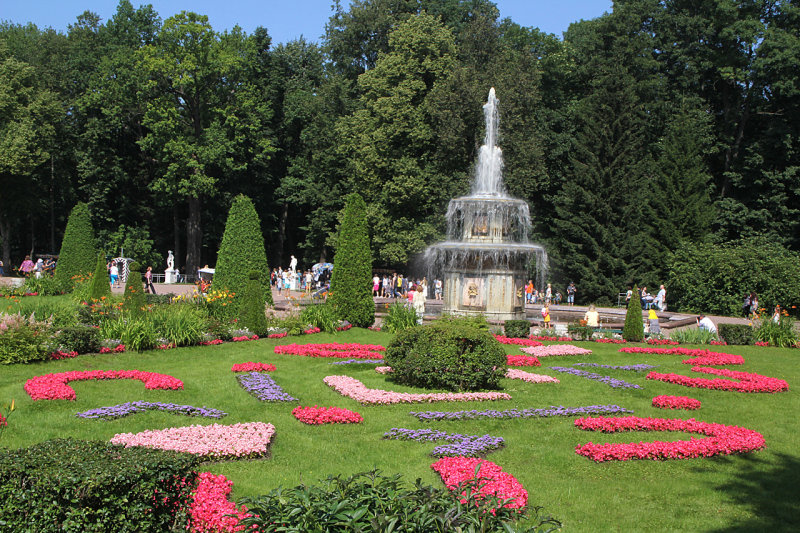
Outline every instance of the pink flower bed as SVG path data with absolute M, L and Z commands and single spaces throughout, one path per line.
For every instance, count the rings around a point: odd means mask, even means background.
M 120 344 L 118 345 L 112 349 L 107 347 L 102 347 L 99 352 L 99 353 L 103 354 L 110 353 L 120 353 L 125 352 L 126 349 L 124 344 Z
M 652 442 L 605 444 L 598 445 L 591 442 L 576 448 L 576 453 L 598 462 L 617 460 L 622 461 L 641 459 L 661 460 L 666 459 L 682 459 L 751 452 L 765 447 L 764 437 L 758 432 L 741 427 L 702 422 L 694 420 L 628 417 L 601 418 L 582 418 L 575 420 L 575 426 L 581 429 L 592 431 L 601 431 L 609 433 L 625 431 L 662 431 L 695 433 L 708 436 L 708 438 L 671 442 Z
M 520 350 L 530 355 L 538 357 L 559 356 L 582 355 L 587 355 L 592 354 L 591 350 L 568 344 L 563 344 L 559 345 L 545 345 L 533 347 L 525 347 Z
M 768 347 L 770 346 L 769 342 L 763 341 L 756 341 L 755 344 L 755 346 L 764 347 Z
M 514 476 L 503 471 L 499 465 L 483 459 L 457 456 L 455 457 L 443 457 L 430 467 L 441 476 L 445 485 L 451 490 L 456 489 L 459 484 L 476 478 L 476 467 L 480 465 L 477 476 L 479 483 L 478 494 L 484 496 L 494 496 L 502 500 L 512 500 L 504 506 L 508 508 L 521 509 L 527 505 L 528 493 Z
M 562 336 L 544 336 L 540 335 L 536 336 L 532 335 L 528 337 L 533 340 L 548 341 L 570 341 L 574 340 L 570 337 Z
M 258 335 L 253 334 L 255 335 L 249 336 L 249 337 L 245 335 L 236 337 L 233 337 L 231 340 L 234 342 L 242 342 L 246 341 L 257 340 L 259 339 Z
M 660 339 L 650 338 L 648 339 L 647 339 L 646 343 L 650 345 L 677 345 L 680 344 L 676 341 L 675 341 L 668 339 Z
M 283 338 L 287 336 L 288 336 L 288 332 L 283 332 L 281 333 L 276 333 L 270 334 L 269 333 L 268 338 L 274 339 L 279 338 Z
M 364 345 L 356 343 L 329 343 L 327 344 L 293 344 L 276 346 L 274 350 L 275 354 L 285 354 L 312 357 L 348 358 L 365 359 L 382 359 L 383 355 L 377 352 L 385 351 L 385 347 L 378 345 Z
M 689 387 L 752 393 L 774 393 L 788 391 L 789 387 L 786 381 L 779 379 L 752 373 L 705 367 L 693 367 L 691 371 L 727 377 L 739 380 L 738 382 L 724 379 L 716 379 L 696 378 L 675 374 L 663 374 L 651 371 L 646 378 Z
M 221 339 L 213 339 L 215 340 L 207 341 L 203 341 L 198 344 L 206 346 L 211 345 L 219 345 L 224 343 Z
M 271 364 L 262 363 L 258 362 L 248 362 L 242 363 L 234 364 L 231 369 L 232 372 L 272 372 L 276 371 L 276 367 Z
M 336 331 L 346 331 L 352 328 L 352 324 L 347 324 L 342 326 L 336 327 Z
M 523 355 L 507 355 L 507 365 L 510 366 L 535 366 L 533 367 L 541 366 L 541 362 L 536 357 Z
M 511 379 L 519 379 L 531 383 L 560 383 L 560 381 L 554 377 L 532 373 L 516 369 L 508 368 L 505 377 Z
M 370 389 L 357 379 L 347 376 L 328 376 L 323 379 L 324 383 L 343 395 L 363 404 L 380 404 L 384 405 L 400 403 L 416 403 L 450 401 L 477 401 L 510 400 L 511 396 L 505 393 L 493 392 L 449 393 L 426 393 L 422 394 L 412 393 L 401 393 L 377 389 Z
M 708 343 L 711 345 L 718 345 L 722 346 L 727 345 L 727 343 L 723 341 L 719 341 L 713 340 Z
M 612 344 L 621 344 L 626 343 L 626 341 L 622 339 L 604 338 L 597 338 L 592 340 L 594 342 Z
M 391 367 L 389 366 L 379 366 L 375 368 L 375 371 L 380 374 L 388 374 L 392 372 L 393 371 Z
M 78 356 L 78 352 L 76 351 L 65 352 L 60 350 L 57 350 L 51 354 L 51 359 L 55 360 L 59 360 L 69 358 L 73 358 Z
M 516 338 L 508 337 L 501 335 L 493 335 L 500 343 L 505 344 L 513 345 L 530 346 L 541 346 L 542 343 L 532 339 L 528 338 Z
M 138 433 L 125 433 L 117 434 L 110 439 L 111 443 L 127 447 L 140 446 L 195 454 L 211 459 L 233 459 L 261 457 L 268 453 L 271 439 L 275 433 L 275 427 L 271 424 L 260 422 L 249 422 L 230 425 L 213 424 L 208 426 L 195 425 L 159 430 L 149 430 Z
M 199 482 L 197 487 L 193 492 L 189 510 L 190 520 L 189 530 L 194 533 L 227 532 L 236 532 L 245 530 L 245 526 L 239 524 L 240 520 L 251 516 L 244 505 L 239 509 L 236 504 L 228 499 L 234 484 L 223 475 L 217 475 L 207 472 L 203 472 L 198 475 Z
M 304 334 L 314 334 L 322 332 L 320 331 L 322 330 L 318 327 L 313 327 L 303 331 Z
M 298 420 L 304 423 L 312 425 L 330 424 L 337 423 L 343 424 L 350 423 L 359 423 L 363 421 L 363 417 L 358 413 L 346 409 L 334 407 L 320 407 L 316 406 L 310 407 L 297 407 L 292 410 L 292 415 Z
M 165 350 L 174 348 L 178 347 L 173 343 L 164 343 L 166 344 L 161 344 L 157 346 L 158 349 Z
M 669 348 L 626 347 L 619 349 L 619 352 L 626 353 L 637 353 L 691 356 L 693 358 L 681 361 L 685 364 L 700 365 L 740 365 L 744 364 L 744 358 L 738 355 L 715 352 L 703 349 Z
M 183 382 L 169 375 L 135 370 L 96 370 L 92 371 L 74 371 L 42 375 L 29 379 L 23 387 L 33 400 L 53 400 L 57 399 L 76 400 L 76 392 L 67 384 L 72 381 L 97 379 L 98 380 L 121 379 L 136 379 L 142 381 L 147 389 L 151 390 L 160 389 L 174 390 L 183 389 Z
M 659 395 L 653 398 L 651 403 L 655 407 L 665 409 L 676 409 L 695 410 L 701 408 L 701 403 L 699 400 L 684 396 Z

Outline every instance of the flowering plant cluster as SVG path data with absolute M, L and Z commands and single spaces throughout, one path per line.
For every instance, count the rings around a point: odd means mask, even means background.
M 363 417 L 359 413 L 345 409 L 336 407 L 320 407 L 316 406 L 310 407 L 297 407 L 292 410 L 292 414 L 297 420 L 310 425 L 314 425 L 338 423 L 358 423 L 363 422 Z
M 92 371 L 74 371 L 37 376 L 28 380 L 24 387 L 33 400 L 54 399 L 76 400 L 76 392 L 67 384 L 71 381 L 96 379 L 100 380 L 113 379 L 136 379 L 142 381 L 147 389 L 151 390 L 158 389 L 176 390 L 183 389 L 183 382 L 169 375 L 135 370 L 94 370 Z
M 430 467 L 440 475 L 444 483 L 450 490 L 454 490 L 461 484 L 476 478 L 476 470 L 479 481 L 479 494 L 483 496 L 494 496 L 501 500 L 511 500 L 503 506 L 514 509 L 522 509 L 527 505 L 528 493 L 514 476 L 502 471 L 501 467 L 494 463 L 481 459 L 461 457 L 444 457 Z
M 540 357 L 578 355 L 588 355 L 593 354 L 591 350 L 568 344 L 563 344 L 561 345 L 545 345 L 533 347 L 527 347 L 520 349 L 524 352 L 530 355 Z
M 738 382 L 722 379 L 695 378 L 676 374 L 665 374 L 650 372 L 646 378 L 689 387 L 752 393 L 762 392 L 767 393 L 775 393 L 789 390 L 788 383 L 783 380 L 753 373 L 703 367 L 693 367 L 691 371 L 728 377 L 739 380 Z
M 177 348 L 177 345 L 174 343 L 164 343 L 157 345 L 157 349 L 164 350 L 170 349 Z
M 274 380 L 270 375 L 257 372 L 251 372 L 237 375 L 237 379 L 241 387 L 257 398 L 261 401 L 297 401 L 297 399 L 286 393 Z
M 369 330 L 378 332 L 381 331 L 381 327 L 379 326 L 373 325 L 366 328 Z
M 769 347 L 770 345 L 770 343 L 766 341 L 756 341 L 755 344 L 756 346 L 763 347 Z
M 626 381 L 602 375 L 573 368 L 563 367 L 555 367 L 550 367 L 550 368 L 557 371 L 571 374 L 603 383 L 613 388 L 632 388 L 639 389 L 642 388 L 638 385 L 627 382 Z
M 558 379 L 550 376 L 532 373 L 516 369 L 508 368 L 506 374 L 505 378 L 522 380 L 531 383 L 561 383 Z
M 110 439 L 111 443 L 127 447 L 140 446 L 189 453 L 213 459 L 239 459 L 260 457 L 268 454 L 270 442 L 276 430 L 272 424 L 260 422 L 249 422 L 230 425 L 213 424 L 208 426 L 195 425 L 159 430 L 149 430 L 138 433 L 125 433 L 117 434 Z
M 358 364 L 379 364 L 383 362 L 383 359 L 348 359 L 348 360 L 332 362 L 328 364 L 335 365 Z
M 623 431 L 662 431 L 695 433 L 709 436 L 709 438 L 670 442 L 652 442 L 605 444 L 599 445 L 591 443 L 576 447 L 576 453 L 598 462 L 617 460 L 649 459 L 654 460 L 696 458 L 754 451 L 765 447 L 764 437 L 758 432 L 741 427 L 702 422 L 694 420 L 628 417 L 619 418 L 583 418 L 575 420 L 575 426 L 581 429 L 611 433 Z
M 192 498 L 189 508 L 190 523 L 189 530 L 193 533 L 220 532 L 236 532 L 245 530 L 245 526 L 239 524 L 240 520 L 251 516 L 245 506 L 238 507 L 234 502 L 228 499 L 233 483 L 223 475 L 217 475 L 207 472 L 198 474 L 198 485 L 192 494 Z
M 612 344 L 623 344 L 627 342 L 623 339 L 605 338 L 596 338 L 592 340 L 594 342 Z
M 375 369 L 376 372 L 380 374 L 388 374 L 392 372 L 393 371 L 392 367 L 388 366 L 377 366 Z
M 219 345 L 224 343 L 221 339 L 214 339 L 212 340 L 206 341 L 202 341 L 198 344 L 203 345 Z
M 75 351 L 65 352 L 61 350 L 56 350 L 58 351 L 53 352 L 50 357 L 54 360 L 58 360 L 77 357 L 79 352 Z
M 666 339 L 648 338 L 646 342 L 647 344 L 654 345 L 678 345 L 679 343 L 670 339 Z
M 101 347 L 99 353 L 103 354 L 110 353 L 120 353 L 125 352 L 126 348 L 124 344 L 118 344 L 118 345 L 113 348 L 114 349 L 107 347 Z
M 352 328 L 352 324 L 351 324 L 347 321 L 341 321 L 337 327 L 336 326 L 336 331 L 344 331 L 348 330 Z
M 288 332 L 284 331 L 285 332 L 278 333 L 274 333 L 268 334 L 268 338 L 274 339 L 279 338 L 283 338 L 287 336 L 288 336 Z
M 311 327 L 309 328 L 304 330 L 303 333 L 308 335 L 313 334 L 320 333 L 321 331 L 322 330 L 318 327 Z
M 374 359 L 381 359 L 383 356 L 379 352 L 385 351 L 385 347 L 378 345 L 364 345 L 356 343 L 330 343 L 326 344 L 293 344 L 276 346 L 274 350 L 275 354 L 284 354 L 297 355 L 311 357 L 357 358 Z
M 544 341 L 570 341 L 574 340 L 570 337 L 562 336 L 554 336 L 530 335 L 529 339 Z
M 250 336 L 245 335 L 233 337 L 230 339 L 234 342 L 240 342 L 253 340 L 257 340 L 259 339 L 258 335 L 254 334 Z
M 428 393 L 424 394 L 412 393 L 402 393 L 377 389 L 370 389 L 357 379 L 347 376 L 328 376 L 323 379 L 324 383 L 343 395 L 363 404 L 377 404 L 414 403 L 448 401 L 477 401 L 510 400 L 511 396 L 507 393 L 491 392 L 443 393 Z
M 623 353 L 638 353 L 655 354 L 678 355 L 683 355 L 692 357 L 692 359 L 683 360 L 683 364 L 702 365 L 740 365 L 744 364 L 744 359 L 742 356 L 717 352 L 701 349 L 689 349 L 680 347 L 676 348 L 658 348 L 636 347 L 626 347 L 618 350 Z
M 665 409 L 676 409 L 695 410 L 701 408 L 701 403 L 699 400 L 684 396 L 659 395 L 653 398 L 651 403 L 655 407 Z
M 591 406 L 576 407 L 552 406 L 547 409 L 540 409 L 532 408 L 520 410 L 516 409 L 502 410 L 491 410 L 477 411 L 479 410 L 444 412 L 439 411 L 411 412 L 409 414 L 423 421 L 461 420 L 470 419 L 495 419 L 518 418 L 533 418 L 560 417 L 633 413 L 633 411 L 614 405 L 593 405 Z
M 390 440 L 411 440 L 419 442 L 432 442 L 444 440 L 450 444 L 436 446 L 430 454 L 435 457 L 456 456 L 475 457 L 484 455 L 504 446 L 504 438 L 487 435 L 470 435 L 452 434 L 431 429 L 417 429 L 393 428 L 384 434 L 383 438 Z
M 232 372 L 272 372 L 276 371 L 276 367 L 271 364 L 262 363 L 258 362 L 248 362 L 242 363 L 234 364 L 231 369 Z
M 76 416 L 80 418 L 91 419 L 104 419 L 108 420 L 120 418 L 150 410 L 156 410 L 170 412 L 187 416 L 212 418 L 219 419 L 228 414 L 220 410 L 206 407 L 196 407 L 189 405 L 182 405 L 171 403 L 137 401 L 133 401 L 113 406 L 97 408 L 77 413 Z
M 711 340 L 713 341 L 709 341 L 709 344 L 712 345 L 727 345 L 727 343 L 723 341 Z
M 653 369 L 658 367 L 658 365 L 639 364 L 631 365 L 606 365 L 595 363 L 576 363 L 571 366 L 590 367 L 601 368 L 617 370 L 629 371 L 642 372 Z
M 535 366 L 533 367 L 541 366 L 541 362 L 539 361 L 537 357 L 532 356 L 520 355 L 507 355 L 507 365 L 510 366 Z
M 542 346 L 542 343 L 532 339 L 518 338 L 508 337 L 501 335 L 494 335 L 495 338 L 502 344 L 516 345 L 527 346 Z

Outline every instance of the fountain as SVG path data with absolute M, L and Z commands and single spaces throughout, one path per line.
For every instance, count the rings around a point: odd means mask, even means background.
M 484 106 L 486 129 L 484 144 L 480 148 L 473 186 L 470 195 L 450 200 L 447 215 L 448 240 L 429 247 L 425 253 L 426 264 L 433 266 L 444 278 L 444 312 L 455 314 L 481 314 L 494 321 L 525 318 L 524 289 L 528 264 L 535 258 L 538 281 L 537 287 L 542 287 L 547 267 L 547 255 L 543 247 L 528 242 L 528 232 L 531 222 L 528 204 L 522 200 L 508 197 L 502 179 L 502 150 L 496 145 L 499 122 L 498 101 L 493 87 Z

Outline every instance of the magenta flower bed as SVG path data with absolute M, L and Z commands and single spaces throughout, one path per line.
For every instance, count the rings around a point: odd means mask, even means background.
M 744 364 L 744 358 L 739 355 L 729 354 L 702 349 L 670 348 L 627 347 L 619 349 L 620 353 L 628 353 L 660 354 L 669 355 L 681 355 L 693 357 L 682 361 L 684 364 L 699 365 L 740 365 Z
M 341 394 L 363 404 L 380 404 L 384 405 L 400 403 L 416 403 L 450 401 L 477 401 L 510 400 L 511 396 L 507 393 L 491 392 L 449 393 L 401 393 L 377 389 L 370 389 L 357 379 L 347 376 L 326 376 L 323 381 L 329 386 Z
M 516 369 L 508 368 L 506 374 L 505 378 L 522 380 L 531 383 L 561 383 L 558 379 L 550 376 L 532 373 Z
M 248 362 L 242 363 L 234 364 L 231 369 L 232 372 L 272 372 L 276 371 L 276 367 L 271 364 L 262 363 L 258 362 Z
M 709 436 L 702 439 L 692 439 L 688 441 L 664 442 L 659 441 L 634 443 L 600 444 L 589 443 L 576 447 L 575 452 L 597 462 L 614 461 L 624 461 L 638 459 L 662 460 L 667 459 L 682 459 L 751 452 L 765 447 L 764 437 L 758 432 L 741 427 L 687 420 L 673 419 L 629 417 L 617 417 L 615 418 L 580 418 L 575 421 L 575 426 L 584 430 L 611 433 L 625 431 L 662 431 L 695 433 Z
M 520 355 L 507 355 L 507 365 L 520 367 L 521 366 L 531 366 L 536 367 L 541 366 L 541 362 L 539 361 L 537 357 L 532 356 Z
M 75 351 L 66 352 L 58 350 L 50 354 L 51 359 L 55 360 L 59 360 L 64 359 L 77 357 L 79 352 Z
M 651 372 L 647 375 L 647 379 L 656 380 L 688 387 L 751 393 L 775 393 L 789 390 L 788 383 L 784 380 L 752 373 L 705 367 L 693 367 L 691 371 L 727 377 L 739 380 L 738 382 L 722 379 L 695 378 L 672 373 L 666 374 Z
M 508 508 L 521 509 L 527 505 L 528 493 L 514 476 L 502 471 L 501 467 L 494 463 L 478 458 L 456 457 L 443 457 L 431 466 L 441 477 L 446 486 L 451 490 L 456 489 L 459 484 L 476 478 L 476 468 L 479 468 L 477 475 L 479 482 L 478 494 L 484 496 L 494 496 L 502 500 L 512 500 L 504 506 Z
M 505 344 L 527 346 L 542 346 L 542 343 L 532 339 L 518 338 L 514 338 L 508 337 L 501 335 L 493 335 L 500 343 Z
M 174 390 L 183 389 L 183 382 L 169 375 L 135 370 L 95 370 L 93 371 L 74 371 L 37 376 L 28 380 L 24 387 L 33 400 L 53 400 L 57 399 L 76 400 L 76 392 L 67 384 L 72 381 L 97 379 L 98 380 L 123 379 L 136 379 L 142 381 L 147 389 L 153 390 L 158 389 Z
M 223 475 L 217 475 L 207 472 L 198 474 L 199 483 L 192 495 L 189 511 L 190 519 L 189 530 L 194 533 L 221 532 L 236 532 L 245 530 L 245 526 L 239 524 L 240 520 L 252 516 L 248 514 L 246 506 L 239 507 L 229 499 L 233 483 Z
M 250 336 L 246 336 L 246 335 L 234 337 L 230 340 L 236 342 L 242 342 L 254 340 L 258 340 L 259 339 L 258 335 L 253 334 L 255 335 Z
M 112 353 L 121 353 L 126 351 L 125 345 L 123 344 L 119 344 L 113 348 L 105 347 L 100 348 L 100 349 L 99 353 L 103 354 Z
M 284 354 L 314 357 L 349 358 L 366 359 L 382 359 L 383 357 L 380 352 L 385 351 L 385 347 L 378 345 L 364 345 L 356 343 L 329 343 L 327 344 L 293 344 L 276 346 L 274 350 L 275 354 Z
M 653 398 L 651 403 L 655 407 L 665 409 L 674 409 L 695 410 L 701 408 L 701 403 L 699 400 L 684 396 L 659 395 Z
M 363 422 L 363 417 L 359 413 L 346 409 L 335 407 L 320 407 L 316 406 L 310 407 L 297 407 L 292 410 L 292 415 L 298 420 L 309 425 L 357 423 Z
M 557 356 L 586 355 L 592 354 L 591 350 L 568 344 L 564 344 L 560 345 L 554 345 L 527 347 L 522 348 L 522 351 L 532 356 L 540 357 Z

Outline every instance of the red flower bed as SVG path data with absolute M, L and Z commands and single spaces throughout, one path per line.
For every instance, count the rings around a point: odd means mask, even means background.
M 523 508 L 527 505 L 528 493 L 514 476 L 502 471 L 499 465 L 483 459 L 458 456 L 454 457 L 444 457 L 430 466 L 433 470 L 439 473 L 445 485 L 451 490 L 456 489 L 459 484 L 476 478 L 476 466 L 481 465 L 478 473 L 479 487 L 478 494 L 484 496 L 491 495 L 503 500 L 512 499 L 504 506 L 511 509 Z
M 719 341 L 713 340 L 708 343 L 711 345 L 723 345 L 721 346 L 727 345 L 727 343 L 723 341 Z
M 275 354 L 285 354 L 312 357 L 348 358 L 367 359 L 382 359 L 383 355 L 377 352 L 385 351 L 385 347 L 378 345 L 364 345 L 356 343 L 329 343 L 327 344 L 293 344 L 276 346 L 274 350 Z
M 95 370 L 93 371 L 74 371 L 37 376 L 28 380 L 24 387 L 33 400 L 54 399 L 76 400 L 76 392 L 67 384 L 71 381 L 96 379 L 100 380 L 115 379 L 136 379 L 142 381 L 147 389 L 165 389 L 174 390 L 183 389 L 183 382 L 169 375 L 135 370 Z
M 51 354 L 51 359 L 55 360 L 59 360 L 69 358 L 73 358 L 79 355 L 77 351 L 63 352 L 65 351 L 58 350 Z
M 532 335 L 528 337 L 530 339 L 544 341 L 567 341 L 571 342 L 573 339 L 570 337 L 561 336 L 557 337 L 555 336 L 544 336 L 540 335 L 536 336 Z
M 657 396 L 652 399 L 652 405 L 655 407 L 665 409 L 676 409 L 695 410 L 701 408 L 701 403 L 699 400 L 683 396 L 660 395 L 662 396 Z
M 157 346 L 158 349 L 163 350 L 172 349 L 178 347 L 173 343 L 164 343 L 166 344 L 161 344 Z
M 322 332 L 320 331 L 322 330 L 318 327 L 313 327 L 303 331 L 304 334 L 314 334 Z
M 344 331 L 348 330 L 352 328 L 352 324 L 347 324 L 343 326 L 341 326 L 336 328 L 336 331 Z
M 755 344 L 756 346 L 763 347 L 768 347 L 770 346 L 769 342 L 763 341 L 756 341 Z
M 594 342 L 602 343 L 615 344 L 621 344 L 626 343 L 626 341 L 622 339 L 602 338 L 596 338 L 598 339 L 593 339 Z
M 576 447 L 576 453 L 598 462 L 617 460 L 622 461 L 641 459 L 661 460 L 666 459 L 682 459 L 751 452 L 765 447 L 764 437 L 758 432 L 741 427 L 702 422 L 693 420 L 629 417 L 600 418 L 582 418 L 575 420 L 575 426 L 581 429 L 592 431 L 601 431 L 609 433 L 625 431 L 662 431 L 695 433 L 708 436 L 708 438 L 671 442 L 653 442 L 602 444 L 589 443 Z
M 284 332 L 280 333 L 276 333 L 270 334 L 269 333 L 268 338 L 282 338 L 288 336 L 288 332 Z
M 258 335 L 253 334 L 255 335 L 253 335 L 249 337 L 245 335 L 243 336 L 233 337 L 231 340 L 234 342 L 241 342 L 253 340 L 257 340 L 259 339 Z
M 507 355 L 507 365 L 510 366 L 522 367 L 525 366 L 532 366 L 537 367 L 542 365 L 538 358 L 534 356 L 518 355 Z
M 231 369 L 232 372 L 272 372 L 276 371 L 276 367 L 274 365 L 257 362 L 248 362 L 242 363 L 234 364 Z
M 297 420 L 310 425 L 315 425 L 339 423 L 359 423 L 363 421 L 363 417 L 358 413 L 346 409 L 334 407 L 320 407 L 316 406 L 310 407 L 297 407 L 292 410 L 292 414 Z
M 677 355 L 683 355 L 692 357 L 694 358 L 681 361 L 685 364 L 698 365 L 740 365 L 744 364 L 744 358 L 738 355 L 715 352 L 703 349 L 671 348 L 624 347 L 620 349 L 619 352 L 626 353 L 639 353 L 654 354 Z
M 518 338 L 507 337 L 502 335 L 493 335 L 500 343 L 505 344 L 513 345 L 530 346 L 542 346 L 542 343 L 532 339 Z
M 190 531 L 194 533 L 219 532 L 230 532 L 245 531 L 245 526 L 239 524 L 239 520 L 253 515 L 248 514 L 245 505 L 238 509 L 236 504 L 228 499 L 233 483 L 223 475 L 217 475 L 207 472 L 198 474 L 199 483 L 192 495 L 189 511 L 190 519 Z
M 675 341 L 668 339 L 660 339 L 650 338 L 648 339 L 647 339 L 646 343 L 650 345 L 677 345 L 680 344 L 676 341 Z
M 112 349 L 107 347 L 103 347 L 101 348 L 99 353 L 103 354 L 110 353 L 120 353 L 125 352 L 126 349 L 124 344 L 120 344 L 118 345 Z
M 7 418 L 0 414 L 0 427 L 7 427 Z
M 224 343 L 221 339 L 213 339 L 215 340 L 207 341 L 202 341 L 198 344 L 205 346 L 210 345 L 219 345 Z
M 695 378 L 676 374 L 663 374 L 651 371 L 646 378 L 689 387 L 750 393 L 762 392 L 767 393 L 775 393 L 789 390 L 788 383 L 783 380 L 753 373 L 735 371 L 705 367 L 693 367 L 691 371 L 728 377 L 739 380 L 739 382 L 722 379 Z

